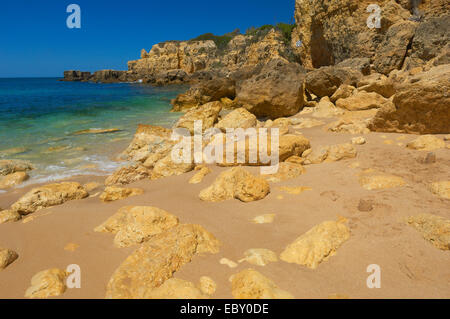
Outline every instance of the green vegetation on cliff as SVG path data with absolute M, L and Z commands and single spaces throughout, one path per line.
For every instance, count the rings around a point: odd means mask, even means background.
M 235 36 L 240 34 L 240 31 L 241 30 L 237 29 L 231 33 L 227 33 L 221 36 L 218 36 L 211 33 L 206 33 L 195 38 L 188 41 L 203 41 L 210 40 L 214 41 L 214 42 L 219 50 L 224 50 L 228 44 Z

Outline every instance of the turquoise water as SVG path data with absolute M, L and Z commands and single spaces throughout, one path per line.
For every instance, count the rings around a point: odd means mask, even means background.
M 31 180 L 27 183 L 53 180 L 81 174 L 106 174 L 114 170 L 120 163 L 114 161 L 114 155 L 124 149 L 131 139 L 139 123 L 171 127 L 180 116 L 180 113 L 170 113 L 170 100 L 187 88 L 174 86 L 162 88 L 158 88 L 136 83 L 124 83 L 104 84 L 73 82 L 62 82 L 55 78 L 22 78 L 18 79 L 0 79 L 0 159 L 22 159 L 31 161 L 37 169 L 30 172 Z M 113 133 L 76 135 L 72 133 L 82 130 L 91 129 L 113 129 L 121 130 Z

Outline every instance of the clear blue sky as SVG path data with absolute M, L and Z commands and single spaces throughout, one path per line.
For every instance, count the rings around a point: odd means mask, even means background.
M 108 68 L 125 70 L 127 61 L 139 58 L 140 50 L 144 48 L 149 50 L 153 44 L 168 40 L 186 40 L 204 33 L 224 34 L 238 28 L 243 32 L 249 27 L 282 22 L 290 23 L 294 13 L 294 0 L 131 0 L 112 1 L 100 0 L 2 0 L 0 4 L 0 77 L 12 77 L 61 76 L 64 69 L 77 69 L 91 71 Z M 81 29 L 68 29 L 65 21 L 69 15 L 65 8 L 72 3 L 78 4 L 81 8 Z

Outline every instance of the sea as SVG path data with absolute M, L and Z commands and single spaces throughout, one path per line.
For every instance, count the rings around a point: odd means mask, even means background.
M 186 90 L 185 86 L 154 87 L 138 83 L 120 83 L 106 84 L 86 82 L 64 82 L 57 78 L 0 78 L 0 159 L 18 159 L 30 161 L 36 169 L 29 172 L 30 179 L 21 186 L 33 183 L 39 183 L 62 179 L 77 175 L 107 175 L 124 163 L 116 160 L 117 156 L 128 144 L 132 139 L 139 123 L 171 127 L 182 114 L 170 112 L 171 107 L 170 100 Z M 101 130 L 115 128 L 114 132 L 102 134 L 77 134 L 77 132 L 90 129 Z

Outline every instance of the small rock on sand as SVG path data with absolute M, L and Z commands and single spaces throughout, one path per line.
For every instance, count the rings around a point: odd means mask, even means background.
M 9 249 L 1 248 L 0 246 L 0 270 L 2 270 L 12 263 L 18 258 L 18 254 L 14 251 Z
M 262 224 L 271 223 L 274 221 L 276 214 L 263 214 L 265 215 L 260 215 L 255 217 L 252 221 L 257 224 Z
M 256 248 L 252 249 L 249 249 L 246 251 L 244 253 L 245 258 L 239 260 L 239 264 L 240 263 L 245 261 L 251 264 L 260 266 L 264 266 L 271 262 L 275 262 L 279 260 L 278 259 L 276 255 L 273 251 L 267 249 L 261 248 Z
M 51 297 L 58 296 L 64 293 L 66 289 L 65 279 L 67 275 L 65 271 L 59 269 L 53 268 L 55 269 L 50 269 L 39 272 L 32 277 L 31 282 L 31 286 L 27 289 L 25 293 L 25 297 L 30 298 L 46 298 Z

